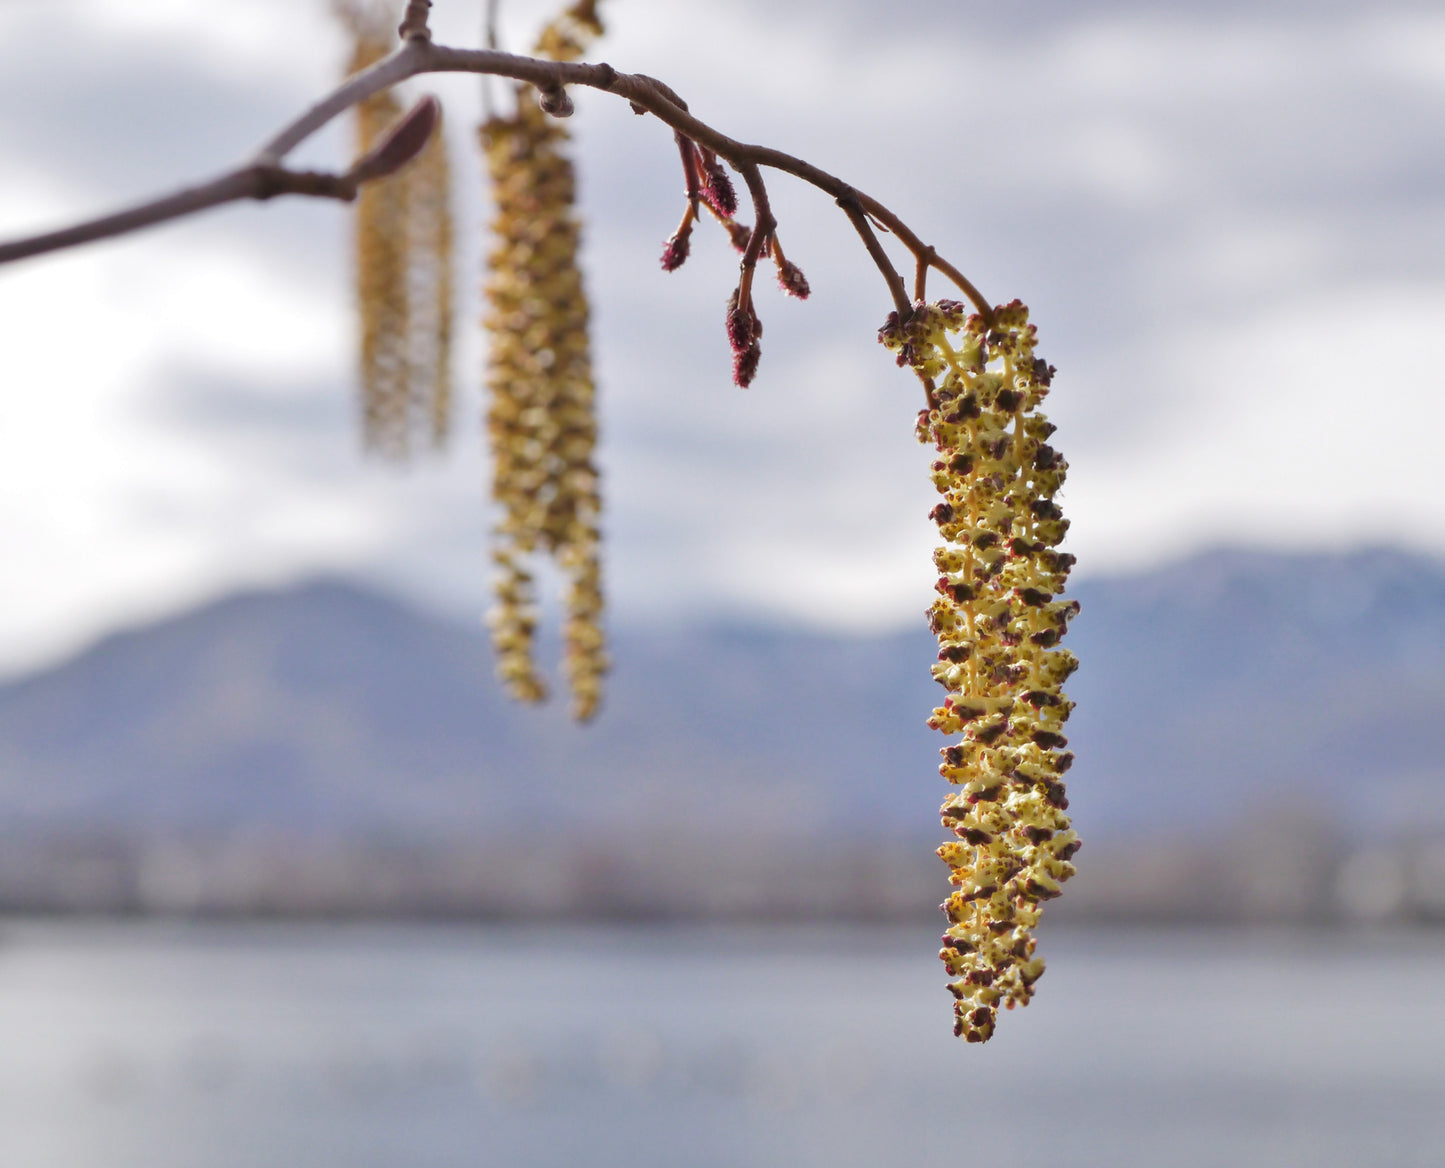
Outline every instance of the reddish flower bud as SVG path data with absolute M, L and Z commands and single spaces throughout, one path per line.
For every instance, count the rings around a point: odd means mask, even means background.
M 671 272 L 681 267 L 690 254 L 690 231 L 680 231 L 668 240 L 661 258 L 661 265 L 664 271 Z
M 739 290 L 735 289 L 730 297 L 726 319 L 727 333 L 731 347 L 735 355 L 741 353 L 750 347 L 761 332 L 761 324 L 752 308 L 751 304 L 743 305 L 739 303 Z
M 413 107 L 383 135 L 353 167 L 351 175 L 359 184 L 394 174 L 417 157 L 424 148 L 439 124 L 441 116 L 441 105 L 433 95 L 426 95 L 417 101 Z
M 746 388 L 751 382 L 756 374 L 760 358 L 760 347 L 755 341 L 741 352 L 735 353 L 733 367 L 733 379 L 735 384 L 742 388 Z
M 810 294 L 810 288 L 807 280 L 800 268 L 792 262 L 786 260 L 778 267 L 778 278 L 781 288 L 788 294 L 799 299 L 807 299 Z
M 738 206 L 736 192 L 726 171 L 715 157 L 705 156 L 701 168 L 701 195 L 716 212 L 725 218 L 731 218 L 736 214 Z

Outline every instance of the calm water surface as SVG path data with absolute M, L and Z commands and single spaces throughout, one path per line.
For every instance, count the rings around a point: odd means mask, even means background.
M 1445 1162 L 1445 936 L 1423 933 L 1324 934 L 1190 931 L 1045 933 L 1050 968 L 1034 1006 L 1005 1016 L 994 1041 L 981 1049 L 953 1041 L 932 930 L 678 930 L 399 926 L 120 925 L 11 923 L 0 927 L 0 1164 L 7 1168 L 331 1168 L 484 1166 L 661 1168 L 1022 1162 L 1033 1165 L 1434 1168 Z

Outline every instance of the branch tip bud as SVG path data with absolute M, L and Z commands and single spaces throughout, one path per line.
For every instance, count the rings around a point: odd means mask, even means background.
M 575 111 L 575 106 L 565 88 L 560 85 L 539 90 L 538 100 L 541 109 L 549 115 L 560 118 L 570 117 Z
M 661 266 L 664 271 L 671 272 L 680 268 L 689 256 L 690 252 L 690 229 L 685 231 L 680 230 L 668 240 L 661 258 Z
M 431 0 L 409 0 L 405 13 L 397 31 L 401 39 L 409 41 L 430 41 L 432 37 L 428 21 Z
M 730 178 L 722 164 L 711 151 L 699 149 L 701 187 L 700 193 L 714 211 L 725 219 L 731 219 L 736 213 L 738 208 L 737 195 Z
M 750 301 L 745 303 L 740 300 L 740 288 L 734 290 L 730 297 L 726 319 L 726 328 L 731 347 L 735 355 L 747 350 L 761 333 L 761 324 Z
M 434 95 L 425 95 L 400 119 L 395 123 L 367 153 L 355 163 L 348 177 L 358 184 L 395 174 L 420 154 L 438 126 L 441 118 L 441 105 Z
M 760 347 L 755 340 L 750 346 L 741 352 L 735 353 L 733 367 L 733 381 L 740 388 L 747 388 L 755 377 L 760 359 Z
M 810 287 L 804 274 L 798 266 L 791 261 L 783 260 L 778 266 L 777 272 L 779 284 L 785 293 L 803 301 L 810 296 Z

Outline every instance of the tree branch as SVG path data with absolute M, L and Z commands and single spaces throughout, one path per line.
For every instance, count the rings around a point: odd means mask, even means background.
M 59 230 L 0 245 L 0 266 L 14 261 L 125 234 L 244 198 L 261 200 L 288 193 L 349 200 L 355 198 L 357 183 L 348 176 L 314 172 L 297 172 L 257 163 L 227 173 L 206 183 L 113 214 Z
M 912 311 L 901 276 L 893 266 L 876 235 L 867 215 L 862 210 L 860 197 L 854 192 L 850 191 L 836 199 L 837 204 L 849 217 L 888 285 L 901 321 L 906 320 Z
M 901 280 L 865 219 L 874 219 L 910 251 L 921 273 L 934 267 L 959 287 L 984 317 L 992 317 L 991 305 L 960 271 L 942 258 L 887 207 L 831 173 L 776 149 L 736 141 L 693 116 L 678 96 L 663 84 L 642 74 L 621 74 L 609 65 L 551 61 L 486 50 L 443 47 L 415 34 L 389 56 L 341 84 L 266 142 L 252 161 L 212 181 L 88 223 L 0 245 L 0 264 L 126 233 L 235 200 L 296 193 L 347 199 L 354 196 L 355 182 L 346 176 L 308 175 L 283 169 L 280 161 L 306 139 L 355 104 L 410 77 L 429 73 L 458 72 L 500 76 L 531 84 L 543 92 L 558 92 L 571 84 L 607 91 L 628 100 L 636 111 L 650 113 L 681 134 L 730 163 L 744 177 L 756 204 L 761 182 L 757 168 L 765 167 L 785 172 L 831 195 L 852 219 L 889 286 L 890 294 L 904 316 L 909 308 Z M 759 234 L 767 205 L 765 192 L 753 234 Z M 426 5 L 416 4 L 414 10 L 424 14 Z

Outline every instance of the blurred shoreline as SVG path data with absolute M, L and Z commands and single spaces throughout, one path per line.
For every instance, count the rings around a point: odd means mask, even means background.
M 505 920 L 933 922 L 949 885 L 937 857 L 938 739 L 921 721 L 938 692 L 923 665 L 937 650 L 925 633 L 855 638 L 747 627 L 618 631 L 607 715 L 583 729 L 550 710 L 518 710 L 497 689 L 482 632 L 438 620 L 342 579 L 232 596 L 101 642 L 63 665 L 0 686 L 0 912 L 137 916 Z M 1146 573 L 1079 584 L 1083 613 L 1069 640 L 1085 665 L 1071 682 L 1072 813 L 1084 842 L 1077 875 L 1047 919 L 1159 922 L 1445 922 L 1445 817 L 1437 729 L 1445 698 L 1445 564 L 1380 546 L 1337 556 L 1219 549 Z
M 947 892 L 946 871 L 931 852 L 936 842 L 920 837 L 830 839 L 767 835 L 595 832 L 445 842 L 361 840 L 251 831 L 167 837 L 75 832 L 0 838 L 0 916 L 72 916 L 500 921 L 925 923 L 938 920 L 936 906 Z M 1433 834 L 1348 845 L 1321 825 L 1275 823 L 1262 814 L 1249 826 L 1215 833 L 1087 842 L 1075 877 L 1048 910 L 1049 921 L 1161 924 L 1249 923 L 1445 925 L 1445 840 Z

